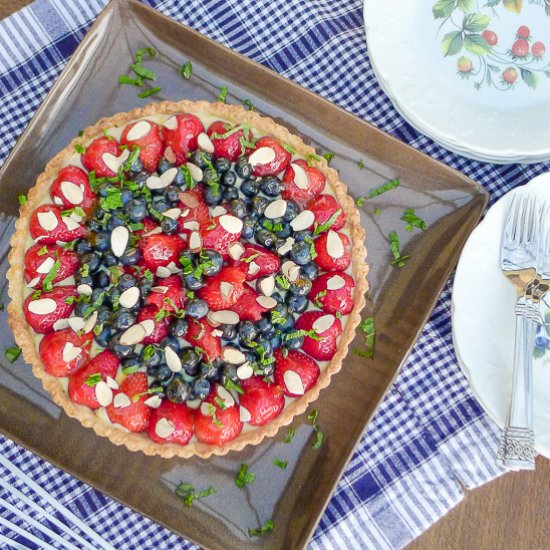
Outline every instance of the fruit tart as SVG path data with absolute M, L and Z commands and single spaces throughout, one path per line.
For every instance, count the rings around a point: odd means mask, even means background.
M 9 321 L 24 357 L 54 399 L 70 415 L 118 445 L 165 457 L 221 454 L 261 442 L 306 409 L 339 369 L 359 321 L 367 287 L 364 234 L 355 205 L 334 170 L 298 137 L 270 119 L 237 107 L 215 102 L 161 102 L 98 121 L 51 160 L 22 205 L 9 258 Z

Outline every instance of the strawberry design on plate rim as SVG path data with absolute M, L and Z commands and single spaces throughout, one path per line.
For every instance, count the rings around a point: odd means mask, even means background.
M 246 429 L 233 431 L 238 435 L 220 445 L 204 443 L 194 436 L 185 446 L 175 443 L 159 443 L 147 437 L 147 429 L 139 433 L 131 433 L 108 421 L 104 406 L 95 411 L 70 399 L 63 380 L 47 373 L 38 353 L 39 336 L 35 333 L 25 319 L 24 301 L 32 292 L 36 293 L 40 286 L 35 289 L 27 288 L 24 276 L 24 253 L 34 244 L 29 234 L 29 222 L 34 212 L 40 205 L 51 204 L 50 189 L 61 169 L 72 164 L 81 167 L 79 155 L 75 153 L 75 146 L 84 148 L 95 140 L 111 133 L 120 142 L 120 135 L 128 125 L 136 125 L 145 120 L 156 128 L 155 123 L 162 129 L 165 122 L 179 114 L 195 115 L 202 120 L 220 120 L 232 128 L 245 128 L 247 135 L 253 134 L 253 139 L 261 142 L 258 148 L 251 147 L 248 139 L 243 149 L 249 165 L 254 164 L 251 171 L 263 176 L 252 176 L 260 187 L 263 179 L 271 178 L 269 192 L 259 194 L 267 201 L 265 214 L 258 215 L 256 219 L 269 220 L 266 224 L 273 232 L 278 230 L 277 225 L 289 204 L 277 194 L 273 196 L 273 177 L 278 179 L 284 192 L 283 176 L 288 165 L 315 153 L 314 149 L 305 145 L 299 137 L 294 135 L 271 119 L 246 110 L 241 107 L 217 103 L 183 101 L 152 103 L 143 108 L 100 120 L 97 124 L 86 129 L 81 137 L 77 138 L 50 161 L 42 174 L 38 177 L 36 185 L 29 191 L 27 202 L 21 207 L 20 216 L 16 223 L 16 231 L 11 241 L 12 249 L 9 256 L 10 266 L 8 273 L 10 304 L 8 308 L 10 325 L 22 350 L 25 360 L 32 365 L 33 373 L 39 378 L 56 403 L 63 407 L 67 414 L 78 419 L 84 426 L 93 428 L 98 435 L 108 437 L 114 444 L 123 445 L 133 451 L 141 451 L 148 455 L 159 455 L 166 458 L 177 456 L 185 457 L 198 456 L 205 458 L 214 454 L 222 455 L 232 450 L 239 450 L 250 444 L 258 444 L 266 437 L 275 435 L 281 426 L 289 425 L 295 416 L 305 411 L 308 405 L 317 398 L 321 389 L 329 385 L 332 375 L 339 371 L 360 320 L 360 313 L 365 304 L 364 296 L 368 286 L 366 279 L 368 268 L 366 261 L 365 235 L 360 223 L 359 214 L 344 184 L 339 181 L 337 172 L 329 167 L 324 159 L 312 162 L 312 166 L 326 178 L 326 186 L 319 192 L 333 194 L 345 217 L 347 223 L 339 232 L 344 232 L 349 241 L 345 252 L 351 256 L 351 265 L 345 271 L 353 278 L 355 285 L 352 292 L 354 306 L 351 312 L 341 318 L 342 330 L 337 340 L 337 348 L 333 357 L 327 362 L 319 362 L 320 373 L 318 378 L 305 394 L 295 398 L 286 397 L 282 412 L 279 406 L 268 408 L 272 413 L 262 426 L 248 426 L 246 416 L 241 412 L 240 421 L 244 423 Z M 248 353 L 250 358 L 250 349 L 245 349 L 238 338 L 229 341 L 220 338 L 223 329 L 235 322 L 237 327 L 246 322 L 240 320 L 239 314 L 229 308 L 221 311 L 210 311 L 199 319 L 200 323 L 209 323 L 209 342 L 222 342 L 222 357 L 212 361 L 227 361 L 218 364 L 218 379 L 214 373 L 212 379 L 203 378 L 210 381 L 210 390 L 204 398 L 196 399 L 195 418 L 200 414 L 202 420 L 213 410 L 212 422 L 217 425 L 215 415 L 217 410 L 223 411 L 225 406 L 238 407 L 240 391 L 231 391 L 231 385 L 227 384 L 227 388 L 217 382 L 223 365 L 239 363 L 240 354 Z M 129 230 L 122 225 L 111 227 L 111 242 L 105 254 L 110 255 L 109 262 L 114 257 L 116 267 L 111 266 L 110 273 L 117 272 L 118 276 L 135 273 L 139 279 L 147 267 L 140 261 L 139 246 L 135 246 L 136 252 L 130 252 L 128 237 Z M 210 218 L 218 218 L 218 223 L 231 237 L 223 240 L 215 258 L 223 258 L 223 269 L 231 266 L 239 252 L 239 244 L 258 244 L 255 231 L 249 241 L 242 237 L 236 240 L 233 236 L 243 230 L 241 220 L 228 207 L 225 216 L 218 205 L 209 204 Z M 118 315 L 116 321 L 126 328 L 117 329 L 117 352 L 124 353 L 124 346 L 132 348 L 133 357 L 141 357 L 140 342 L 154 329 L 157 319 L 136 320 L 128 327 L 122 324 L 127 320 Z M 276 318 L 272 311 L 279 307 L 275 299 L 270 299 L 269 291 L 279 293 L 283 300 L 287 292 L 279 286 L 272 288 L 271 274 L 244 282 L 250 289 L 259 293 L 258 303 L 261 307 L 262 319 L 269 314 L 272 321 Z M 187 243 L 188 251 L 179 251 L 181 264 L 185 266 L 184 255 L 203 254 L 201 234 L 208 235 L 208 226 L 192 220 L 188 234 L 179 234 Z M 163 211 L 163 229 L 159 227 L 140 232 L 146 235 L 171 231 L 174 224 L 165 221 L 167 217 L 176 215 L 186 216 L 186 204 L 189 200 L 188 185 L 187 181 L 180 185 L 181 192 L 179 197 L 183 204 L 177 203 L 178 207 Z M 169 316 L 169 322 L 174 324 L 184 318 L 197 325 L 185 310 L 193 300 L 193 291 L 184 285 L 181 304 L 170 304 L 166 312 L 159 310 L 160 314 Z M 108 159 L 110 166 L 120 163 L 122 178 L 117 184 L 123 187 L 130 178 L 126 162 L 136 157 L 134 149 L 123 147 L 120 158 L 112 154 Z M 174 271 L 184 279 L 182 268 L 169 261 L 168 265 L 159 265 L 152 278 L 158 292 L 162 292 L 162 279 L 174 275 Z M 287 249 L 281 256 L 281 268 L 277 275 L 287 277 L 286 282 L 293 284 L 300 271 L 300 266 L 290 261 Z M 149 394 L 142 400 L 155 410 L 166 397 L 166 386 L 159 391 L 154 390 L 154 380 L 149 376 Z M 192 178 L 203 182 L 205 202 L 209 191 L 206 179 L 208 170 L 196 169 L 188 152 L 186 162 Z M 205 132 L 197 137 L 197 147 L 208 154 L 213 152 L 212 142 L 207 136 L 209 126 L 205 124 Z M 255 377 L 268 380 L 268 385 L 273 385 L 273 366 L 270 373 L 263 362 L 264 356 L 260 351 L 260 360 L 255 360 L 255 366 L 263 369 L 264 375 Z M 170 438 L 175 428 L 169 420 L 165 419 L 155 432 L 157 436 Z M 162 351 L 162 356 L 173 371 L 178 372 L 174 357 L 179 353 L 164 353 L 169 347 L 167 343 Z M 163 186 L 163 172 L 149 173 L 153 189 Z M 132 292 L 123 297 L 130 313 L 132 307 L 140 309 L 140 299 L 136 302 Z M 298 288 L 300 281 L 296 281 L 292 291 L 306 298 L 311 286 L 306 284 L 303 289 Z M 100 295 L 89 284 L 81 284 L 76 287 L 81 296 L 88 296 L 91 290 Z M 163 157 L 170 164 L 164 173 L 180 167 L 173 154 Z M 126 376 L 120 371 L 124 359 L 121 354 L 121 366 L 115 383 L 122 384 Z M 145 125 L 141 124 L 130 141 L 138 141 Z M 105 287 L 106 292 L 118 288 L 112 277 Z M 107 348 L 98 345 L 97 337 L 91 357 Z M 306 310 L 291 309 L 289 315 L 296 319 Z M 184 335 L 179 340 L 182 349 L 192 346 Z M 231 283 L 219 286 L 222 293 L 232 293 Z M 87 216 L 81 222 L 89 230 L 88 224 L 97 220 L 92 216 Z M 304 204 L 296 204 L 295 218 L 305 210 Z M 303 187 L 306 170 L 301 171 L 298 185 Z M 126 399 L 118 398 L 115 406 L 127 406 Z M 307 310 L 322 311 L 309 301 Z M 145 372 L 145 365 L 138 365 L 137 372 Z M 278 144 L 284 144 L 285 154 L 281 154 Z M 105 198 L 99 197 L 99 202 L 109 200 L 113 197 L 109 195 Z M 298 228 L 291 231 L 291 236 L 304 230 Z M 143 307 L 148 302 L 140 294 Z M 89 330 L 89 326 L 83 329 L 76 323 L 78 330 Z M 204 330 L 195 337 L 203 338 Z M 54 287 L 62 285 L 62 281 L 54 283 Z M 239 199 L 247 198 L 240 191 Z M 246 292 L 248 299 L 255 293 Z M 314 254 L 308 264 L 314 264 Z M 202 274 L 203 280 L 208 278 L 209 274 Z M 152 156 L 147 155 L 149 167 Z M 117 239 L 113 239 L 112 234 L 116 231 Z M 257 168 L 263 162 L 265 169 Z M 241 188 L 238 181 L 234 189 Z M 256 263 L 248 273 L 252 274 Z M 275 175 L 271 174 L 275 170 L 280 171 Z M 142 235 L 137 234 L 138 243 Z M 121 239 L 125 246 L 121 249 Z M 284 333 L 279 333 L 281 341 Z M 278 391 L 274 390 L 274 395 L 279 395 Z M 159 153 L 155 149 L 155 158 Z M 228 206 L 228 200 L 222 204 Z M 314 240 L 320 236 L 314 234 Z M 245 321 L 253 325 L 254 321 Z M 268 243 L 263 247 L 269 249 Z M 230 170 L 235 169 L 232 163 Z M 254 265 L 253 259 L 248 262 Z M 237 382 L 247 378 L 239 378 Z M 118 395 L 115 389 L 113 395 Z M 251 187 L 256 185 L 253 181 Z M 240 308 L 232 306 L 236 310 Z

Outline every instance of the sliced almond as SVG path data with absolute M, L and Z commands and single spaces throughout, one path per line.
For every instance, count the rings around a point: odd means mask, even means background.
M 119 301 L 120 305 L 125 308 L 131 308 L 135 306 L 138 302 L 140 297 L 140 292 L 139 287 L 135 286 L 124 290 L 120 296 Z
M 265 296 L 271 296 L 275 289 L 275 280 L 274 276 L 269 276 L 259 281 L 258 286 L 261 293 Z
M 207 153 L 214 153 L 214 146 L 210 138 L 206 133 L 203 132 L 198 135 L 197 139 L 197 143 L 200 149 L 206 152 Z
M 283 377 L 285 385 L 289 393 L 297 395 L 304 395 L 305 391 L 301 377 L 297 373 L 292 370 L 286 370 Z
M 213 331 L 212 329 L 212 335 L 216 337 L 222 337 L 224 333 L 223 332 L 223 331 L 218 329 L 214 329 Z
M 171 348 L 167 346 L 164 351 L 165 351 L 165 355 L 166 363 L 172 372 L 178 372 L 182 370 L 182 365 L 181 360 L 176 352 Z
M 101 407 L 106 407 L 112 403 L 113 399 L 113 392 L 111 388 L 107 384 L 107 383 L 102 380 L 95 385 L 95 395 L 98 402 Z
M 329 230 L 327 235 L 326 246 L 328 255 L 335 259 L 339 259 L 344 255 L 345 251 L 343 243 L 338 233 L 332 230 Z
M 258 296 L 256 299 L 257 303 L 262 307 L 268 309 L 272 309 L 277 306 L 277 302 L 274 298 L 267 296 Z
M 106 166 L 112 171 L 117 173 L 120 167 L 129 157 L 129 152 L 126 148 L 119 156 L 115 156 L 110 153 L 105 153 L 102 155 L 102 159 Z
M 203 181 L 202 180 L 204 176 L 202 169 L 194 163 L 188 162 L 186 165 L 192 178 L 197 182 Z
M 300 271 L 299 266 L 294 262 L 290 260 L 286 260 L 281 266 L 281 270 L 290 282 L 294 282 L 298 278 Z
M 76 346 L 71 342 L 66 342 L 63 348 L 62 357 L 63 361 L 68 363 L 73 360 L 77 358 L 82 352 L 82 348 Z
M 197 198 L 189 193 L 185 192 L 181 192 L 183 193 L 179 193 L 178 197 L 181 202 L 186 206 L 192 209 L 196 208 L 199 204 Z M 189 166 L 189 163 L 186 165 Z
M 201 406 L 200 404 L 200 411 L 202 415 L 207 416 L 211 416 L 211 412 L 210 411 L 212 406 L 214 406 L 210 404 L 205 402 L 202 402 Z
M 275 150 L 273 148 L 265 146 L 257 149 L 250 155 L 248 160 L 249 164 L 253 167 L 260 164 L 267 164 L 275 160 L 276 156 Z
M 181 270 L 172 260 L 167 266 L 167 267 L 170 271 L 173 274 L 182 272 L 181 271 Z
M 162 233 L 162 229 L 159 225 L 148 232 L 144 234 L 143 233 L 143 237 L 149 236 L 151 235 L 158 234 Z
M 52 313 L 56 310 L 57 306 L 56 301 L 50 298 L 40 298 L 42 299 L 33 300 L 29 302 L 28 307 L 29 312 L 38 315 L 46 315 Z
M 169 287 L 167 286 L 156 286 L 151 288 L 151 292 L 166 294 L 166 293 L 169 289 Z
M 193 231 L 199 231 L 200 227 L 199 223 L 197 221 L 191 220 L 189 221 L 184 222 L 183 227 L 188 230 Z
M 42 274 L 47 274 L 51 269 L 54 266 L 55 262 L 54 258 L 50 257 L 48 257 L 37 267 L 36 272 Z
M 83 329 L 85 322 L 83 318 L 81 317 L 71 317 L 67 320 L 70 328 L 75 332 L 77 332 Z
M 69 216 L 64 216 L 63 218 L 62 216 L 62 221 L 66 227 L 68 231 L 73 231 L 79 228 L 80 224 L 74 220 L 74 219 Z
M 57 205 L 62 206 L 63 204 L 63 202 L 61 198 L 57 196 L 54 196 L 53 199 L 53 203 Z
M 248 379 L 248 378 L 252 377 L 254 372 L 252 367 L 248 361 L 237 368 L 237 377 L 242 380 Z
M 259 264 L 254 261 L 252 261 L 249 263 L 248 270 L 248 274 L 252 276 L 256 274 L 260 271 L 261 268 Z
M 175 426 L 173 422 L 162 416 L 155 426 L 155 432 L 157 436 L 164 439 L 167 438 L 175 432 Z
M 90 317 L 86 320 L 84 325 L 82 329 L 85 334 L 89 333 L 94 327 L 97 321 L 98 316 L 98 312 L 94 311 Z
M 238 349 L 231 347 L 226 347 L 223 351 L 223 360 L 228 363 L 235 365 L 241 365 L 246 361 L 246 357 L 243 352 Z
M 226 231 L 231 234 L 237 234 L 241 232 L 243 227 L 243 223 L 242 220 L 234 216 L 225 214 L 219 217 L 219 222 L 222 227 Z
M 177 174 L 178 170 L 176 167 L 172 167 L 167 170 L 160 175 L 160 178 L 163 184 L 163 187 L 166 187 L 171 184 L 174 180 Z
M 83 217 L 74 212 L 72 212 L 69 216 L 70 218 L 79 223 L 81 223 L 83 219 Z
M 144 320 L 139 323 L 144 330 L 145 332 L 146 337 L 151 335 L 153 332 L 155 328 L 155 324 L 153 320 L 151 319 L 148 319 Z
M 235 260 L 239 260 L 245 252 L 245 249 L 241 242 L 237 241 L 235 242 L 234 242 L 228 247 L 227 251 L 230 257 Z
M 81 295 L 89 296 L 92 294 L 93 290 L 91 286 L 87 284 L 80 284 L 76 289 L 77 292 Z
M 106 378 L 106 382 L 108 386 L 112 389 L 119 389 L 119 385 L 117 381 L 113 378 L 111 376 L 107 376 Z
M 189 239 L 189 250 L 194 253 L 199 252 L 202 248 L 202 238 L 199 232 L 197 231 L 193 231 L 190 236 Z
M 222 297 L 223 300 L 228 301 L 231 297 L 233 293 L 234 289 L 234 285 L 230 283 L 223 281 L 220 284 L 220 293 Z
M 120 393 L 116 394 L 113 400 L 113 406 L 116 408 L 124 408 L 128 407 L 132 404 L 131 400 L 128 395 L 127 395 L 123 393 Z
M 112 230 L 110 239 L 111 249 L 113 253 L 116 257 L 121 257 L 124 253 L 128 244 L 130 235 L 127 227 L 123 226 L 117 226 Z
M 335 316 L 331 314 L 327 314 L 320 317 L 313 322 L 312 328 L 317 334 L 321 334 L 325 332 L 331 328 L 335 320 Z
M 235 401 L 233 397 L 226 388 L 220 385 L 217 388 L 217 393 L 219 398 L 223 401 L 226 406 L 226 407 L 230 407 L 234 405 Z
M 239 414 L 241 423 L 242 422 L 249 422 L 252 418 L 250 413 L 248 409 L 247 409 L 241 405 L 239 408 Z
M 227 209 L 220 205 L 215 207 L 214 207 L 211 212 L 212 217 L 215 217 L 223 215 L 227 213 Z
M 313 212 L 309 210 L 304 210 L 298 214 L 290 223 L 290 225 L 294 231 L 301 231 L 307 229 L 312 226 L 315 220 L 315 216 Z
M 294 172 L 294 182 L 296 186 L 300 189 L 304 190 L 309 188 L 309 179 L 307 174 L 305 170 L 299 165 L 295 163 L 291 163 L 290 167 L 291 166 Z
M 234 325 L 239 323 L 240 319 L 238 314 L 232 311 L 226 310 L 222 310 L 220 311 L 212 311 L 208 313 L 209 318 L 213 320 L 215 323 L 222 324 Z
M 169 268 L 162 266 L 158 266 L 156 272 L 156 276 L 160 278 L 166 278 L 170 276 L 172 274 Z
M 162 213 L 164 216 L 174 220 L 177 220 L 181 215 L 181 209 L 179 208 L 171 208 L 167 210 L 166 210 Z
M 54 331 L 57 331 L 69 328 L 69 323 L 67 318 L 63 318 L 65 319 L 58 319 L 58 320 L 54 322 L 53 327 Z
M 82 187 L 72 182 L 68 181 L 62 181 L 60 185 L 60 190 L 69 203 L 76 205 L 80 205 L 84 198 L 84 193 Z
M 287 254 L 291 250 L 295 243 L 295 239 L 292 237 L 287 237 L 284 244 L 278 248 L 277 249 L 278 254 L 283 255 Z
M 178 128 L 178 121 L 176 115 L 173 115 L 164 121 L 163 126 L 171 130 L 174 130 Z
M 40 278 L 41 277 L 37 276 L 30 280 L 29 282 L 26 286 L 29 288 L 33 288 L 37 285 L 40 280 Z
M 168 162 L 172 163 L 172 164 L 176 162 L 177 158 L 171 146 L 167 146 L 164 151 L 164 157 Z
M 146 336 L 146 331 L 144 327 L 140 323 L 132 326 L 125 330 L 120 337 L 120 343 L 123 345 L 133 345 L 141 343 Z
M 264 212 L 265 217 L 270 219 L 274 219 L 282 217 L 286 212 L 287 206 L 287 202 L 282 199 L 277 199 L 279 200 L 272 201 L 266 208 Z
M 37 215 L 37 219 L 39 224 L 44 230 L 49 232 L 54 230 L 58 225 L 59 222 L 57 217 L 53 211 L 49 211 L 45 212 L 39 212 Z
M 162 402 L 162 398 L 158 395 L 153 395 L 146 400 L 145 399 L 144 404 L 154 409 L 159 408 Z
M 345 282 L 344 278 L 343 278 L 339 275 L 333 275 L 327 282 L 327 290 L 338 290 L 344 287 L 346 283 Z
M 154 190 L 162 189 L 168 185 L 168 184 L 165 185 L 161 178 L 158 176 L 152 175 L 148 177 L 146 181 L 146 185 L 149 189 Z
M 146 120 L 141 120 L 133 125 L 127 134 L 126 139 L 129 141 L 135 141 L 140 139 L 146 136 L 150 132 L 151 128 L 151 123 Z

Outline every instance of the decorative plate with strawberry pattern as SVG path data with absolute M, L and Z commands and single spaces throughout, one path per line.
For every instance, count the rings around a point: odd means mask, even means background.
M 306 409 L 339 370 L 359 321 L 367 288 L 364 237 L 357 210 L 335 171 L 299 138 L 271 120 L 237 106 L 183 101 L 158 103 L 98 121 L 49 162 L 21 209 L 9 259 L 9 321 L 23 354 L 54 399 L 70 415 L 118 445 L 165 457 L 222 454 L 261 442 Z

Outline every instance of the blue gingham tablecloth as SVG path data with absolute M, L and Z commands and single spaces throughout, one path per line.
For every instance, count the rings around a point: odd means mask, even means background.
M 481 410 L 458 367 L 451 342 L 450 282 L 442 295 L 413 352 L 362 439 L 310 544 L 311 548 L 385 549 L 403 547 L 463 499 L 462 485 L 471 490 L 500 475 L 493 461 L 498 435 L 496 427 Z M 515 185 L 523 184 L 549 166 L 497 166 L 465 159 L 450 153 L 417 132 L 399 116 L 375 80 L 366 48 L 361 0 L 273 0 L 269 2 L 233 0 L 146 0 L 146 4 L 263 64 L 481 183 L 495 200 Z M 0 23 L 0 165 L 4 160 L 22 131 L 98 13 L 107 0 L 39 0 Z M 0 436 L 0 452 L 117 548 L 191 548 L 191 544 L 62 472 L 8 440 Z M 3 517 L 32 532 L 31 528 L 6 509 L 0 510 Z M 0 476 L 25 492 L 27 488 L 0 467 Z M 16 534 L 0 527 L 0 534 L 25 544 Z M 0 492 L 0 497 L 9 500 L 9 495 Z

